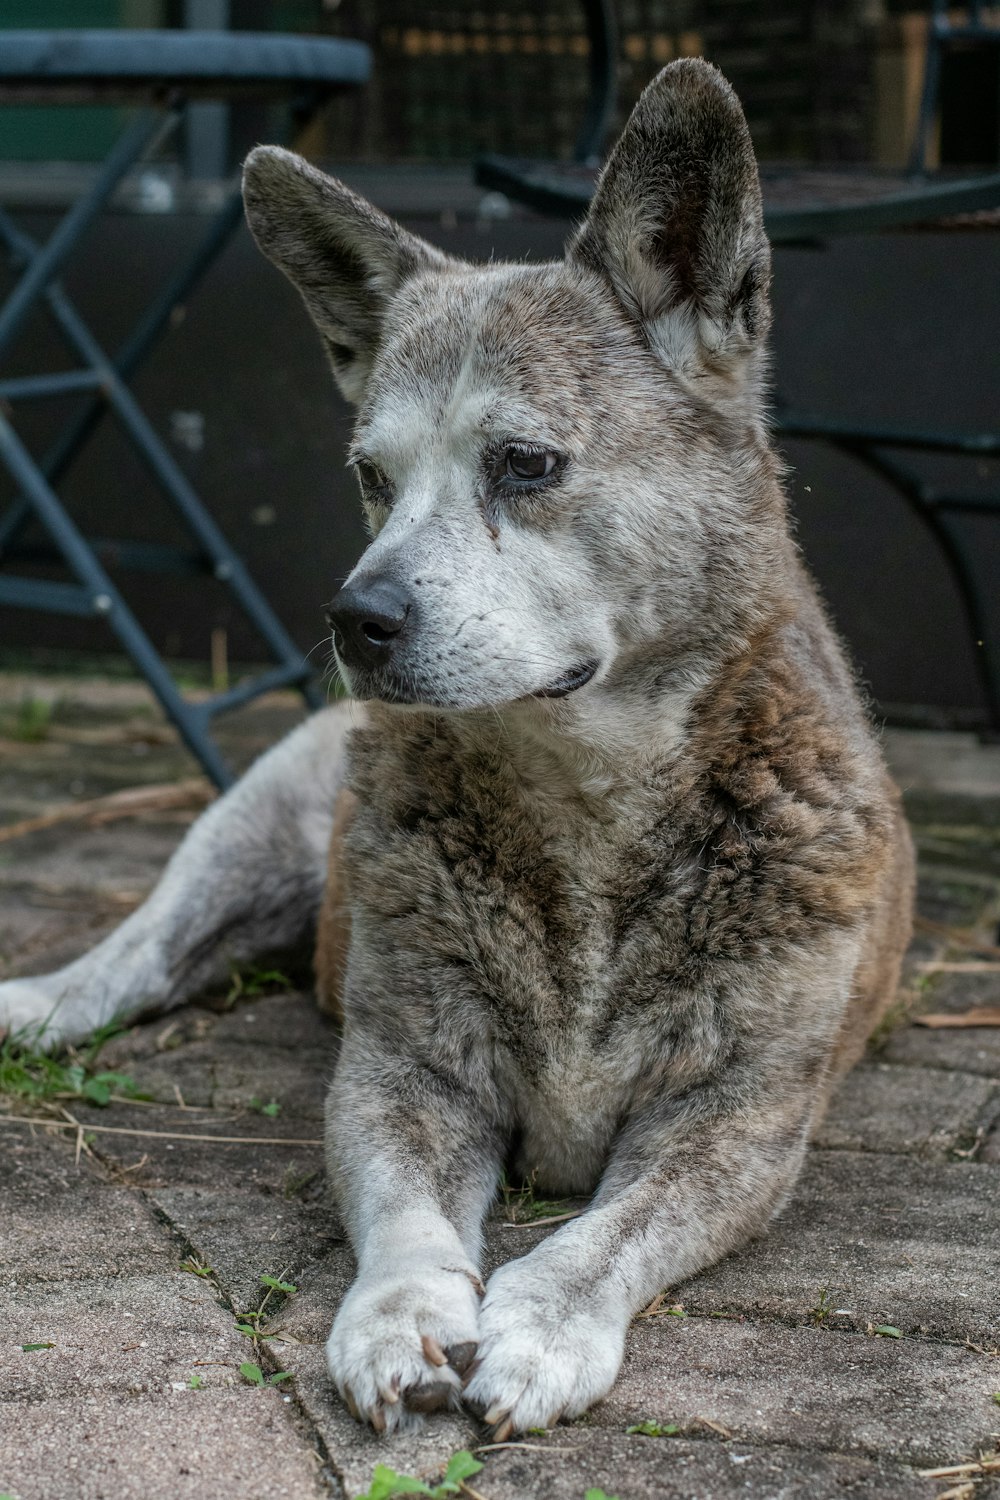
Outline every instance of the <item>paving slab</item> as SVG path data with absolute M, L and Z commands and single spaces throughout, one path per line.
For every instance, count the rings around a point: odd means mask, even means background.
M 914 1471 L 900 1465 L 795 1449 L 730 1442 L 646 1438 L 585 1429 L 559 1428 L 549 1438 L 485 1455 L 486 1467 L 472 1482 L 493 1500 L 528 1500 L 528 1496 L 552 1500 L 581 1500 L 589 1488 L 598 1487 L 621 1500 L 711 1500 L 730 1496 L 745 1500 L 933 1500 L 942 1492 L 942 1483 L 920 1478 Z
M 100 898 L 125 894 L 139 898 L 150 891 L 193 819 L 193 814 L 182 822 L 145 819 L 124 819 L 93 828 L 77 823 L 63 823 L 0 847 L 0 893 L 15 887 L 37 885 L 40 889 L 67 893 L 80 892 Z
M 390 1438 L 380 1437 L 354 1420 L 334 1392 L 326 1366 L 322 1345 L 280 1345 L 281 1366 L 294 1374 L 295 1396 L 321 1438 L 336 1474 L 349 1500 L 368 1491 L 375 1465 L 387 1464 L 397 1472 L 428 1480 L 438 1480 L 452 1454 L 460 1450 L 470 1450 L 484 1441 L 484 1429 L 464 1412 L 439 1413 L 424 1421 L 419 1428 L 395 1434 Z M 523 1492 L 526 1500 L 536 1493 L 530 1490 Z M 492 1491 L 484 1492 L 493 1500 Z
M 992 874 L 984 874 L 956 860 L 954 866 L 936 862 L 940 849 L 928 849 L 929 840 L 922 837 L 918 826 L 914 831 L 919 863 L 916 897 L 916 912 L 918 919 L 957 929 L 970 928 L 987 920 L 994 910 L 997 891 L 997 878 Z
M 934 1029 L 911 1025 L 896 1032 L 890 1036 L 880 1054 L 886 1061 L 918 1067 L 924 1070 L 938 1069 L 969 1074 L 979 1074 L 992 1080 L 1000 1079 L 1000 1027 L 978 1028 Z M 971 1008 L 973 1002 L 970 998 L 962 1008 Z
M 153 1101 L 173 1104 L 180 1098 L 185 1104 L 210 1107 L 223 1111 L 272 1108 L 272 1112 L 321 1125 L 333 1061 L 314 1053 L 303 1055 L 219 1040 L 212 1036 L 150 1058 L 138 1058 L 127 1070 L 138 1091 Z M 105 1055 L 101 1066 L 113 1067 L 113 1062 Z M 165 1031 L 162 1019 L 158 1026 Z
M 273 1119 L 256 1111 L 185 1107 L 134 1102 L 114 1105 L 102 1112 L 99 1120 L 115 1127 L 113 1132 L 95 1137 L 93 1148 L 113 1174 L 127 1174 L 128 1183 L 145 1190 L 170 1187 L 211 1189 L 242 1194 L 251 1202 L 257 1193 L 273 1194 L 290 1201 L 313 1202 L 324 1196 L 322 1135 L 315 1122 L 281 1115 Z
M 110 1184 L 85 1157 L 74 1163 L 74 1133 L 62 1132 L 57 1136 L 0 1121 L 0 1148 L 3 1164 L 3 1211 L 0 1215 L 0 1275 L 6 1284 L 36 1281 L 89 1280 L 99 1275 L 118 1277 L 169 1269 L 176 1265 L 175 1246 L 169 1233 L 132 1189 Z
M 299 1431 L 290 1412 L 291 1402 L 277 1391 L 246 1387 L 229 1391 L 187 1391 L 127 1400 L 111 1395 L 77 1394 L 27 1405 L 0 1429 L 0 1486 L 17 1500 L 330 1500 L 340 1487 L 325 1481 L 323 1457 L 315 1453 L 310 1439 Z
M 0 979 L 45 971 L 69 962 L 83 951 L 99 942 L 135 908 L 131 898 L 124 902 L 117 899 L 95 900 L 94 894 L 43 889 L 36 884 L 4 889 L 0 898 Z
M 886 1323 L 913 1332 L 993 1346 L 1000 1342 L 1000 1174 L 995 1164 L 976 1162 L 925 1162 L 905 1157 L 813 1150 L 788 1206 L 766 1235 L 671 1292 L 689 1310 L 704 1313 L 768 1314 L 785 1320 L 809 1321 L 825 1308 L 824 1321 L 864 1331 L 868 1324 Z
M 196 1188 L 150 1189 L 151 1198 L 179 1236 L 199 1259 L 213 1268 L 234 1306 L 244 1311 L 256 1306 L 262 1293 L 261 1274 L 301 1283 L 314 1265 L 349 1256 L 337 1214 L 323 1204 L 303 1205 L 272 1194 L 253 1194 L 237 1189 L 226 1192 Z
M 839 1085 L 827 1114 L 813 1138 L 817 1147 L 944 1157 L 974 1138 L 978 1130 L 991 1124 L 1000 1107 L 1000 1083 L 976 1074 L 876 1063 L 858 1065 Z
M 4 1402 L 53 1400 L 89 1390 L 128 1395 L 167 1393 L 186 1384 L 197 1373 L 207 1388 L 218 1389 L 240 1383 L 239 1364 L 248 1358 L 247 1341 L 235 1331 L 233 1315 L 220 1305 L 216 1288 L 194 1275 L 175 1271 L 144 1276 L 101 1277 L 40 1285 L 36 1282 L 0 1291 L 0 1421 Z M 32 1344 L 52 1344 L 51 1348 L 23 1349 Z
M 721 1425 L 739 1439 L 876 1457 L 881 1455 L 916 1464 L 947 1463 L 992 1446 L 992 1435 L 999 1425 L 993 1400 L 997 1363 L 985 1354 L 926 1341 L 863 1335 L 830 1328 L 790 1328 L 774 1323 L 667 1317 L 639 1321 L 631 1330 L 622 1371 L 610 1395 L 590 1411 L 591 1426 L 619 1429 L 647 1420 L 689 1428 L 706 1420 Z

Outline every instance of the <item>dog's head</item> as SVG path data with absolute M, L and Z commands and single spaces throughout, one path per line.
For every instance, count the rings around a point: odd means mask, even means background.
M 760 626 L 785 532 L 763 431 L 760 388 L 768 309 L 769 256 L 752 147 L 738 99 L 714 67 L 691 59 L 667 67 L 645 90 L 600 179 L 589 215 L 559 264 L 473 266 L 447 257 L 290 152 L 262 146 L 247 158 L 244 187 L 248 219 L 261 248 L 298 287 L 325 342 L 339 386 L 358 409 L 352 452 L 373 540 L 330 608 L 335 647 L 345 676 L 357 696 L 446 708 L 527 705 L 529 713 L 551 712 L 551 701 L 696 684 L 707 660 L 717 661 Z

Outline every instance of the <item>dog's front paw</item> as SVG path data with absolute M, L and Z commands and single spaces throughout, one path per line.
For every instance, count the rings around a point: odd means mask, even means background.
M 535 1254 L 502 1266 L 489 1281 L 480 1317 L 480 1351 L 476 1369 L 465 1390 L 466 1398 L 494 1428 L 493 1439 L 502 1442 L 513 1432 L 552 1426 L 561 1417 L 577 1417 L 610 1390 L 622 1362 L 627 1315 L 614 1309 L 613 1300 L 590 1295 L 589 1289 L 574 1290 L 571 1281 L 560 1277 L 558 1264 L 543 1257 L 535 1263 Z
M 460 1404 L 463 1377 L 473 1361 L 477 1349 L 480 1287 L 474 1272 L 423 1266 L 408 1274 L 357 1281 L 347 1295 L 336 1318 L 327 1345 L 328 1367 L 342 1397 L 354 1416 L 367 1421 L 380 1432 L 418 1423 L 421 1414 Z

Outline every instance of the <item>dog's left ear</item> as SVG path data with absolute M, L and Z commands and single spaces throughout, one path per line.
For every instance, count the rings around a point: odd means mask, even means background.
M 327 347 L 336 380 L 348 401 L 359 402 L 381 338 L 386 305 L 405 280 L 421 270 L 447 266 L 449 258 L 423 240 L 411 234 L 336 179 L 326 175 L 295 154 L 278 147 L 256 147 L 246 159 L 243 176 L 243 195 L 248 224 L 260 248 L 297 287 Z
M 694 377 L 720 377 L 728 391 L 750 384 L 769 324 L 770 249 L 763 227 L 759 178 L 746 120 L 735 93 L 716 68 L 701 59 L 685 59 L 665 67 L 643 92 L 599 180 L 588 217 L 569 248 L 569 258 L 600 273 L 610 283 L 629 315 L 641 324 L 651 348 L 671 370 Z

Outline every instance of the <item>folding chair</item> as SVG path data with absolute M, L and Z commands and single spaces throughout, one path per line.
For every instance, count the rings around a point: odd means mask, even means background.
M 276 97 L 289 101 L 296 124 L 303 126 L 335 91 L 364 84 L 370 74 L 370 51 L 360 42 L 253 33 L 77 31 L 0 32 L 0 103 L 137 102 L 140 106 L 87 189 L 42 247 L 0 211 L 0 238 L 18 278 L 0 312 L 0 357 L 8 349 L 35 307 L 42 301 L 79 365 L 75 370 L 0 379 L 0 459 L 15 479 L 18 495 L 0 520 L 0 566 L 13 561 L 64 563 L 76 582 L 56 582 L 0 570 L 0 605 L 106 619 L 205 772 L 220 788 L 234 779 L 211 736 L 212 719 L 276 687 L 294 685 L 313 709 L 322 705 L 307 664 L 127 385 L 148 352 L 242 221 L 239 189 L 233 189 L 193 252 L 148 309 L 114 356 L 107 355 L 57 279 L 86 233 L 129 171 L 178 127 L 188 102 L 197 98 Z M 125 570 L 212 576 L 229 588 L 278 663 L 273 668 L 199 703 L 187 702 L 106 568 L 112 563 Z M 193 539 L 193 548 L 84 536 L 55 489 L 109 409 Z M 40 460 L 30 453 L 7 416 L 11 404 L 73 393 L 90 393 L 90 401 Z M 28 547 L 19 540 L 31 519 L 40 522 L 49 540 L 45 548 Z

